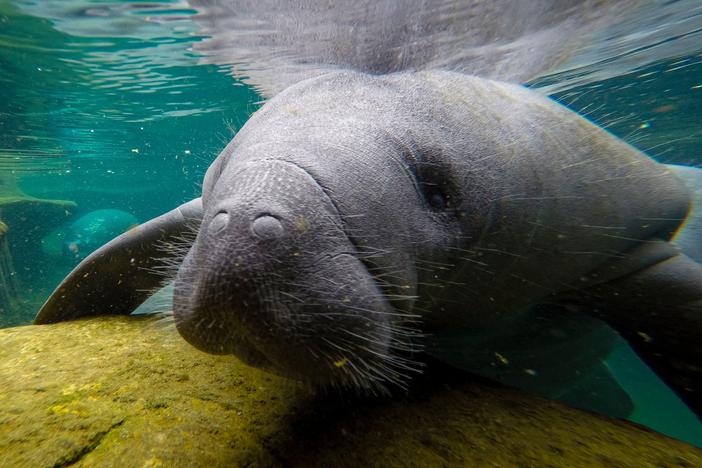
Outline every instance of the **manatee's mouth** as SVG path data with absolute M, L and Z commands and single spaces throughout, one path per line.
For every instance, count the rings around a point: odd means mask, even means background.
M 178 330 L 187 341 L 205 352 L 217 354 L 233 354 L 248 364 L 315 385 L 377 389 L 390 382 L 403 383 L 406 374 L 395 365 L 404 360 L 392 350 L 399 338 L 394 333 L 394 321 L 398 314 L 385 298 L 361 262 L 351 255 L 343 254 L 327 260 L 326 265 L 320 265 L 321 275 L 315 274 L 306 279 L 303 274 L 287 285 L 274 284 L 263 278 L 250 295 L 230 288 L 226 294 L 221 287 L 232 283 L 212 276 L 201 275 L 187 286 L 184 281 L 177 281 L 174 299 L 174 312 Z M 341 271 L 353 277 L 354 282 L 342 284 L 329 270 Z M 299 283 L 307 286 L 303 289 L 294 290 Z
M 230 340 L 227 347 L 230 350 L 221 354 L 232 354 L 236 356 L 245 363 L 250 366 L 268 370 L 275 371 L 275 367 L 271 361 L 266 356 L 266 355 L 243 336 L 239 336 L 234 340 Z M 220 354 L 219 352 L 212 352 L 209 347 L 205 349 L 199 348 L 203 351 L 213 354 Z M 184 323 L 179 326 L 179 330 L 183 327 L 188 327 Z

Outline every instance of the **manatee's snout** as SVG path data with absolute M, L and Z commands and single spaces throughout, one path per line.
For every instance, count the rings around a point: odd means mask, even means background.
M 324 191 L 308 173 L 293 164 L 277 161 L 266 161 L 237 170 L 235 182 L 218 181 L 209 201 L 197 239 L 179 269 L 174 292 L 174 312 L 178 330 L 186 340 L 203 351 L 220 354 L 233 353 L 252 365 L 269 368 L 306 381 L 348 385 L 373 373 L 372 378 L 379 379 L 381 365 L 376 363 L 387 355 L 393 339 L 390 322 L 392 309 L 364 265 L 358 258 L 354 246 L 344 232 L 338 213 Z
M 296 243 L 294 229 L 290 229 L 292 214 L 279 208 L 274 215 L 261 207 L 254 208 L 236 197 L 230 197 L 216 204 L 213 215 L 204 220 L 198 240 L 183 262 L 176 281 L 174 306 L 179 332 L 193 345 L 206 352 L 217 354 L 238 354 L 247 361 L 260 366 L 267 365 L 267 360 L 250 342 L 256 340 L 256 335 L 248 330 L 268 325 L 264 323 L 272 318 L 264 315 L 258 289 L 263 284 L 269 283 L 274 275 L 274 262 L 285 263 L 285 257 L 291 254 L 290 247 Z

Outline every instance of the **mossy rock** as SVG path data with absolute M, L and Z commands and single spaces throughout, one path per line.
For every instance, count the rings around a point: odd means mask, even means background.
M 630 423 L 601 417 L 495 385 L 473 380 L 464 374 L 439 373 L 420 380 L 407 396 L 354 398 L 333 393 L 317 395 L 295 383 L 249 367 L 230 356 L 211 356 L 195 350 L 182 340 L 168 321 L 151 317 L 111 317 L 40 326 L 29 326 L 0 330 L 0 449 L 4 466 L 418 466 L 691 466 L 702 466 L 702 450 Z

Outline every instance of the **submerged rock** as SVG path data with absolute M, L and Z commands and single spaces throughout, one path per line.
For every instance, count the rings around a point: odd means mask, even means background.
M 626 422 L 601 417 L 489 383 L 475 381 L 463 374 L 434 374 L 419 381 L 409 394 L 391 398 L 353 398 L 332 393 L 317 396 L 294 382 L 248 367 L 232 357 L 202 354 L 185 343 L 167 321 L 150 317 L 112 317 L 0 330 L 0 451 L 5 466 L 63 466 L 67 465 L 132 466 L 368 466 L 512 465 L 531 466 L 576 466 L 591 465 L 632 466 L 702 466 L 702 450 Z

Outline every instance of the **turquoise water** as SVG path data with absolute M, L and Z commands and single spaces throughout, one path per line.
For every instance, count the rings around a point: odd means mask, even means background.
M 181 30 L 173 23 L 148 39 L 128 37 L 78 37 L 57 30 L 50 21 L 20 13 L 10 2 L 0 2 L 0 158 L 0 171 L 13 179 L 24 193 L 38 198 L 69 200 L 76 204 L 64 221 L 47 212 L 29 213 L 33 218 L 10 230 L 8 236 L 21 291 L 18 305 L 0 317 L 0 327 L 29 323 L 39 306 L 75 262 L 43 255 L 39 243 L 51 230 L 71 223 L 83 214 L 100 209 L 118 209 L 133 214 L 139 221 L 145 221 L 197 196 L 204 172 L 235 131 L 257 107 L 258 97 L 246 87 L 240 86 L 214 65 L 198 65 L 198 57 L 189 50 L 198 37 L 192 35 L 192 25 Z M 33 231 L 38 227 L 43 236 L 25 236 L 19 229 Z
M 205 170 L 237 130 L 260 105 L 261 96 L 231 75 L 228 65 L 206 64 L 192 46 L 204 40 L 190 17 L 195 11 L 176 2 L 148 2 L 142 9 L 131 10 L 119 27 L 103 19 L 113 13 L 96 1 L 92 8 L 59 9 L 60 2 L 21 2 L 0 1 L 0 198 L 15 195 L 25 200 L 0 210 L 0 217 L 8 226 L 8 246 L 14 265 L 4 288 L 15 289 L 0 317 L 0 327 L 30 323 L 37 309 L 77 260 L 62 251 L 65 233 L 79 217 L 103 209 L 121 210 L 144 222 L 198 195 Z M 699 51 L 684 56 L 666 57 L 602 81 L 592 81 L 554 92 L 552 96 L 663 162 L 702 166 L 702 45 Z M 622 343 L 608 363 L 637 404 L 633 419 L 675 436 L 702 446 L 702 426 Z M 536 88 L 557 84 L 564 76 L 554 75 L 529 83 Z M 33 201 L 28 197 L 71 202 L 50 204 Z

